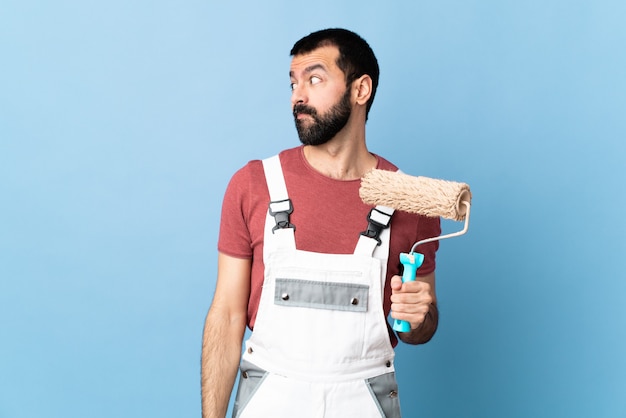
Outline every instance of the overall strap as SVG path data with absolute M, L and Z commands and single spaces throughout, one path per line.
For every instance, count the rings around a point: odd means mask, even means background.
M 367 217 L 368 225 L 367 230 L 361 233 L 355 249 L 354 254 L 369 256 L 381 260 L 382 275 L 381 279 L 383 284 L 383 289 L 386 280 L 387 266 L 389 255 L 391 236 L 391 219 L 395 210 L 390 207 L 379 205 L 371 209 Z
M 360 234 L 354 253 L 356 255 L 361 255 L 375 258 L 381 261 L 381 286 L 382 292 L 381 297 L 384 297 L 384 291 L 387 274 L 387 267 L 389 256 L 391 229 L 390 224 L 394 209 L 382 206 L 377 206 L 371 210 L 367 218 L 368 222 L 368 229 Z
M 280 161 L 279 154 L 271 157 L 267 158 L 262 161 L 271 201 L 279 201 L 289 199 Z
M 389 254 L 390 230 L 391 219 L 395 210 L 393 208 L 379 205 L 370 211 L 367 218 L 368 224 L 367 230 L 361 233 L 359 240 L 355 249 L 355 254 L 369 255 L 374 256 L 386 262 Z M 403 173 L 398 168 L 397 173 Z
M 395 209 L 385 206 L 379 205 L 371 209 L 367 217 L 368 225 L 366 230 L 361 233 L 354 254 L 373 256 L 385 260 L 388 258 L 388 254 L 390 235 L 390 229 L 391 219 Z
M 279 154 L 262 161 L 270 197 L 270 201 L 266 218 L 265 240 L 264 247 L 268 250 L 275 248 L 295 248 L 295 235 L 294 237 L 295 226 L 290 223 L 289 215 L 293 212 L 293 206 L 289 198 L 280 161 Z

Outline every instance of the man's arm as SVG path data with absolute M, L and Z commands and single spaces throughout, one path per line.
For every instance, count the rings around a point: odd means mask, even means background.
M 247 310 L 250 288 L 251 260 L 235 258 L 219 253 L 217 283 L 213 301 L 206 318 L 203 337 L 201 373 L 202 411 L 203 418 L 224 418 L 226 414 L 230 397 L 235 381 L 240 359 L 242 342 L 247 320 Z
M 434 334 L 438 325 L 438 313 L 435 289 L 435 274 L 434 272 L 424 276 L 417 276 L 415 281 L 402 283 L 400 276 L 394 276 L 391 281 L 392 294 L 391 299 L 392 303 L 391 308 L 393 318 L 408 321 L 411 325 L 411 331 L 404 333 L 398 333 L 398 337 L 404 342 L 410 344 L 422 344 L 428 342 Z

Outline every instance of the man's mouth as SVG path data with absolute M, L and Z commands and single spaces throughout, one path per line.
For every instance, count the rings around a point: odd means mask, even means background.
M 314 110 L 306 108 L 307 107 L 301 106 L 295 106 L 293 110 L 293 114 L 296 119 L 301 120 L 301 119 L 314 118 Z

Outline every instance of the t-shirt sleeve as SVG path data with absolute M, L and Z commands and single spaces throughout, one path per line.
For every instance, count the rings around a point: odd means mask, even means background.
M 247 217 L 250 212 L 250 192 L 251 162 L 234 174 L 229 183 L 225 192 L 222 205 L 220 227 L 218 241 L 218 251 L 233 257 L 242 258 L 251 258 L 253 252 L 251 242 L 251 237 Z

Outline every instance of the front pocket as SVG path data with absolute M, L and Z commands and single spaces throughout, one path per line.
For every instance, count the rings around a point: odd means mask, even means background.
M 268 372 L 245 360 L 242 360 L 240 367 L 240 378 L 234 405 L 232 418 L 238 418 L 260 386 L 267 376 Z
M 394 372 L 389 373 L 374 377 L 366 380 L 367 386 L 373 398 L 376 403 L 383 418 L 400 418 L 401 416 L 398 392 L 398 387 Z
M 275 286 L 274 303 L 278 305 L 319 309 L 337 310 L 359 312 L 366 312 L 368 303 L 369 286 L 363 284 L 326 282 L 285 278 L 277 278 Z

